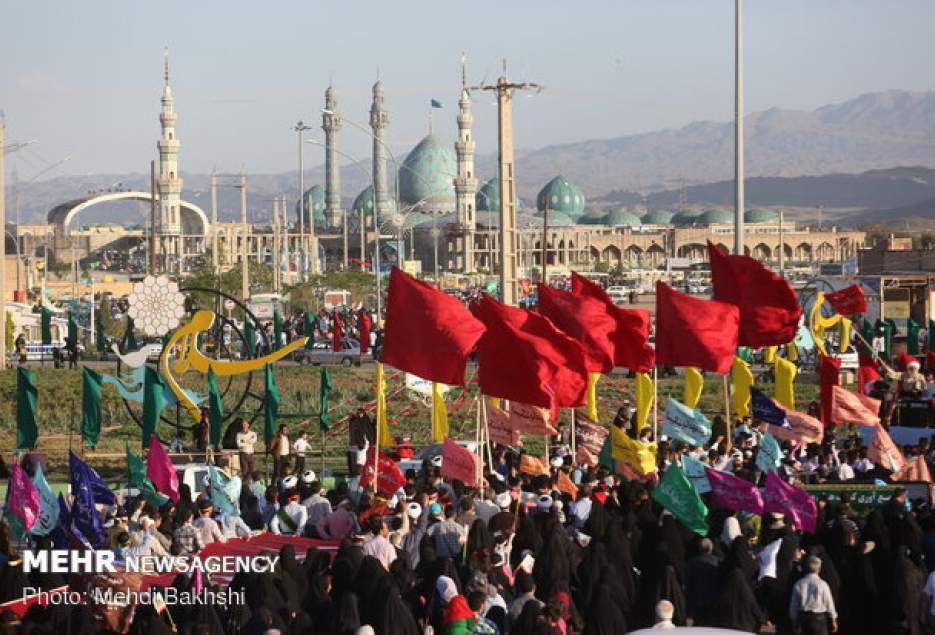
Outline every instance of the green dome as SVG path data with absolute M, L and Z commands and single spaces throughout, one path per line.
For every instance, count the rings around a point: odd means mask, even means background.
M 412 206 L 420 203 L 431 210 L 454 210 L 456 197 L 453 181 L 457 169 L 455 153 L 451 144 L 445 144 L 433 135 L 428 135 L 409 153 L 400 166 L 399 176 L 400 200 L 401 205 Z
M 643 225 L 668 225 L 672 223 L 674 215 L 673 212 L 662 210 L 655 210 L 648 212 L 642 216 L 641 220 Z
M 372 216 L 373 208 L 373 187 L 371 185 L 366 188 L 355 198 L 351 210 L 358 214 L 363 210 L 368 218 Z M 386 202 L 389 210 L 395 210 L 395 203 L 392 198 L 388 198 Z M 384 220 L 381 217 L 381 222 Z
M 671 219 L 671 224 L 678 226 L 687 226 L 700 222 L 700 213 L 695 211 L 682 211 L 675 214 Z
M 774 211 L 760 208 L 748 210 L 744 215 L 744 219 L 746 223 L 755 224 L 764 224 L 779 223 L 779 213 Z
M 304 207 L 303 221 L 307 226 L 309 222 L 309 207 L 313 211 L 316 229 L 322 229 L 327 227 L 327 223 L 325 213 L 325 192 L 321 185 L 316 185 L 306 190 L 303 198 L 304 202 Z M 296 206 L 296 213 L 298 217 L 298 203 Z
M 577 219 L 578 224 L 589 225 L 600 225 L 605 223 L 605 220 L 608 214 L 605 210 L 592 209 Z
M 565 227 L 575 225 L 575 221 L 567 214 L 559 211 L 552 211 L 550 208 L 548 219 L 548 225 L 551 227 Z M 538 215 L 538 216 L 541 221 L 542 216 Z
M 499 212 L 500 206 L 499 181 L 499 177 L 494 177 L 484 183 L 475 196 L 475 205 L 476 211 L 494 211 Z
M 641 225 L 641 220 L 637 215 L 622 208 L 608 214 L 604 223 L 611 226 L 624 226 L 637 227 Z
M 547 202 L 551 216 L 553 212 L 560 212 L 573 219 L 580 217 L 584 212 L 585 206 L 585 197 L 578 187 L 561 176 L 557 176 L 544 186 L 537 196 L 537 208 L 541 213 L 545 208 Z
M 720 224 L 732 224 L 734 221 L 734 216 L 733 212 L 725 210 L 710 210 L 703 213 L 698 217 L 697 222 L 699 224 L 705 225 Z
M 433 215 L 419 212 L 415 212 L 406 215 L 403 226 L 406 228 L 416 227 L 425 224 L 431 224 L 433 219 Z

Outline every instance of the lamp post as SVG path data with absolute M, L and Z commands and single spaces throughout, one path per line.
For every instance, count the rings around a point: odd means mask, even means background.
M 305 282 L 305 262 L 306 256 L 305 233 L 305 225 L 304 221 L 305 211 L 304 166 L 304 155 L 303 134 L 305 130 L 311 129 L 311 126 L 307 126 L 301 120 L 295 125 L 294 129 L 298 134 L 298 180 L 299 196 L 298 195 L 299 206 L 299 280 Z M 309 224 L 314 231 L 314 212 L 310 213 Z M 317 252 L 314 257 L 317 258 Z

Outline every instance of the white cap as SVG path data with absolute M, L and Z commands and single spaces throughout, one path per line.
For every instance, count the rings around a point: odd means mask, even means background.
M 610 476 L 608 476 L 604 478 L 603 483 L 609 487 L 613 487 L 615 485 L 615 481 L 614 477 Z
M 431 464 L 436 467 L 441 467 L 442 465 L 442 457 L 441 455 L 437 455 L 431 458 Z
M 531 503 L 535 504 L 537 501 L 537 497 L 535 493 L 529 492 L 522 492 L 520 499 L 523 504 L 527 505 Z
M 416 502 L 412 502 L 408 504 L 406 511 L 410 518 L 417 519 L 421 517 L 422 512 L 422 508 L 420 504 Z
M 554 456 L 550 461 L 551 466 L 557 468 L 558 468 L 565 464 L 563 458 L 559 456 Z
M 548 511 L 552 508 L 553 502 L 552 496 L 547 495 L 543 495 L 538 498 L 537 504 L 539 511 Z
M 394 494 L 386 503 L 388 507 L 392 509 L 397 507 L 398 503 L 398 499 L 396 495 Z
M 586 548 L 589 544 L 591 540 L 591 536 L 587 534 L 580 532 L 576 532 L 576 539 L 578 543 L 582 548 Z
M 316 480 L 316 475 L 314 471 L 309 469 L 310 470 L 305 470 L 302 474 L 302 482 L 306 484 L 310 484 Z
M 291 476 L 284 477 L 282 481 L 283 487 L 286 489 L 291 489 L 295 488 L 298 483 L 298 478 L 293 475 L 289 475 Z
M 495 502 L 499 508 L 504 509 L 508 509 L 512 501 L 512 497 L 510 493 L 505 491 L 495 496 Z

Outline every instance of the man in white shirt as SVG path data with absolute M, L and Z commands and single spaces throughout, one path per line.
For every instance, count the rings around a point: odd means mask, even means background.
M 674 615 L 674 606 L 669 600 L 660 600 L 655 606 L 656 624 L 651 628 L 661 630 L 670 630 L 676 628 L 672 620 Z
M 217 520 L 221 528 L 225 538 L 240 538 L 245 539 L 252 536 L 253 532 L 240 516 L 223 512 L 218 515 Z
M 313 481 L 309 486 L 310 495 L 306 499 L 302 501 L 302 505 L 307 509 L 307 527 L 310 529 L 315 527 L 320 520 L 332 512 L 332 508 L 331 503 L 328 498 L 322 495 L 323 489 L 321 483 L 317 481 Z
M 372 556 L 379 560 L 385 569 L 389 571 L 392 562 L 396 560 L 397 556 L 396 550 L 387 538 L 388 530 L 386 524 L 381 516 L 373 515 L 368 520 L 368 527 L 371 537 L 363 544 L 362 551 L 365 556 Z
M 837 614 L 833 598 L 828 584 L 820 578 L 821 560 L 815 556 L 809 556 L 805 562 L 807 574 L 795 583 L 792 590 L 789 611 L 789 615 L 793 623 L 800 627 L 802 635 L 827 635 L 829 631 L 833 633 L 837 631 Z
M 311 445 L 308 440 L 308 431 L 303 431 L 299 437 L 293 442 L 292 449 L 295 459 L 294 473 L 301 474 L 305 468 L 305 463 L 306 453 L 311 449 Z
M 256 433 L 250 429 L 250 422 L 245 419 L 241 419 L 241 429 L 236 436 L 236 442 L 239 452 L 240 466 L 241 474 L 252 474 L 256 471 L 254 454 L 257 437 Z
M 203 545 L 207 545 L 216 542 L 225 543 L 226 539 L 218 524 L 211 516 L 214 510 L 212 503 L 207 500 L 202 500 L 199 504 L 199 517 L 192 524 L 198 531 L 199 536 Z
M 307 510 L 299 501 L 299 493 L 294 489 L 297 480 L 294 476 L 290 476 L 283 480 L 289 488 L 285 495 L 288 501 L 286 505 L 278 510 L 273 516 L 269 523 L 271 532 L 277 534 L 303 536 L 307 520 Z

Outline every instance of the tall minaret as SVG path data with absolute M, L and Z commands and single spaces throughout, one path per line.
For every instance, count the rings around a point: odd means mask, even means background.
M 467 88 L 466 73 L 466 60 L 462 55 L 462 88 L 459 102 L 458 127 L 458 139 L 455 144 L 457 163 L 457 175 L 453 180 L 456 193 L 456 215 L 462 243 L 460 247 L 463 270 L 466 273 L 474 270 L 473 261 L 474 232 L 476 227 L 475 212 L 475 197 L 478 183 L 474 170 L 475 143 L 472 137 L 472 128 L 471 99 Z
M 181 234 L 180 211 L 182 180 L 179 175 L 178 166 L 178 154 L 180 145 L 175 129 L 177 116 L 174 110 L 174 100 L 169 82 L 169 54 L 166 48 L 164 64 L 164 86 L 161 102 L 160 120 L 162 133 L 157 145 L 159 153 L 159 177 L 157 181 L 157 191 L 159 198 L 159 207 L 157 237 L 161 239 L 163 246 L 161 250 L 164 256 L 171 255 L 181 258 Z
M 341 127 L 341 117 L 337 110 L 337 102 L 333 86 L 329 84 L 325 92 L 325 108 L 322 127 L 325 133 L 325 163 L 326 179 L 325 210 L 326 217 L 329 227 L 340 228 L 343 223 L 340 192 L 340 168 L 337 159 L 337 133 Z
M 386 153 L 384 137 L 384 131 L 389 122 L 388 112 L 384 108 L 384 98 L 382 82 L 378 80 L 373 87 L 373 100 L 370 112 L 370 123 L 373 133 L 372 171 L 376 205 L 375 213 L 379 215 L 382 220 L 386 220 L 385 215 L 391 212 L 387 188 L 386 159 Z

